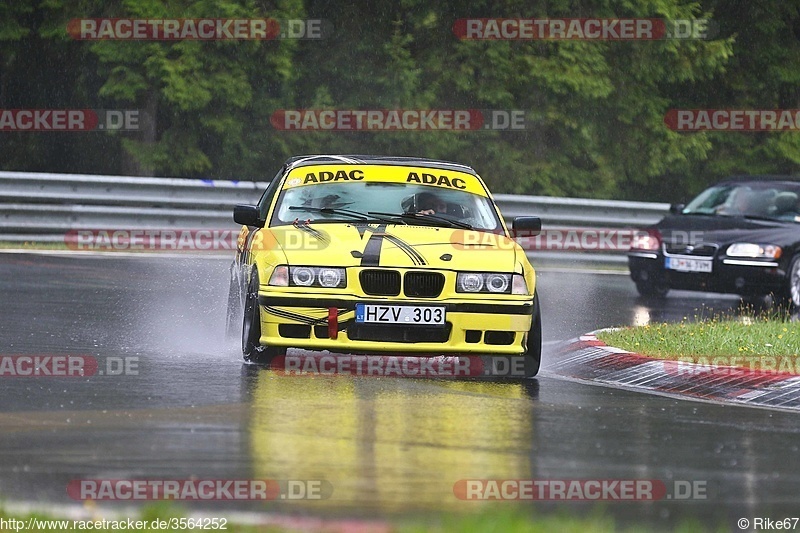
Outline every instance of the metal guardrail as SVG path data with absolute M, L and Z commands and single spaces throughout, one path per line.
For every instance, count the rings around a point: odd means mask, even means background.
M 236 204 L 256 203 L 268 183 L 263 182 L 238 182 L 223 180 L 207 180 L 34 173 L 0 172 L 0 240 L 16 242 L 50 242 L 62 240 L 66 231 L 78 229 L 120 228 L 135 229 L 171 228 L 192 229 L 228 229 L 236 227 L 232 219 L 232 207 Z
M 237 227 L 232 219 L 232 207 L 237 204 L 255 204 L 268 183 L 188 179 L 8 172 L 0 172 L 0 241 L 23 242 L 63 242 L 64 236 L 69 230 L 92 229 L 233 229 Z M 668 212 L 669 204 L 497 194 L 494 198 L 506 219 L 524 215 L 541 216 L 544 228 L 635 228 L 655 223 Z M 573 252 L 531 252 L 531 258 L 611 265 L 625 263 L 624 250 L 611 253 L 591 252 Z
M 636 228 L 653 224 L 657 222 L 668 213 L 669 204 L 610 200 L 602 200 L 497 194 L 493 196 L 506 219 L 526 215 L 535 215 L 541 217 L 544 225 L 577 227 Z

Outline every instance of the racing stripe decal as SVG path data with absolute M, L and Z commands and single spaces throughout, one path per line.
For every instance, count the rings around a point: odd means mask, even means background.
M 327 318 L 317 318 L 309 317 L 288 311 L 283 310 L 272 307 L 266 307 L 266 310 L 271 314 L 284 318 L 304 323 L 310 325 L 316 325 L 321 324 L 327 321 Z
M 324 244 L 329 244 L 330 240 L 329 236 L 325 233 L 315 228 L 310 227 L 307 222 L 301 222 L 296 220 L 293 224 L 294 227 L 314 237 L 319 241 Z
M 360 266 L 378 266 L 380 261 L 380 254 L 387 224 L 384 223 L 377 226 L 372 232 L 362 254 Z
M 386 233 L 386 224 L 382 224 L 373 229 L 369 227 L 365 228 L 357 228 L 362 237 L 365 230 L 373 230 L 363 252 L 360 254 L 361 260 L 360 266 L 379 266 L 383 240 L 386 239 L 407 255 L 415 265 L 422 266 L 427 264 L 425 258 L 411 245 L 405 241 L 394 235 Z M 354 257 L 359 256 L 353 253 Z
M 316 238 L 319 241 L 324 244 L 329 244 L 330 240 L 327 234 L 326 234 L 321 231 L 311 227 L 307 225 L 302 225 L 300 229 Z
M 394 244 L 405 253 L 411 259 L 414 264 L 419 266 L 426 265 L 427 263 L 423 256 L 416 251 L 413 246 L 394 235 L 389 234 L 385 234 L 384 237 L 385 238 Z
M 311 326 L 327 324 L 328 320 L 327 316 L 319 318 L 310 317 L 289 311 L 280 309 L 270 306 L 265 306 L 265 308 L 269 313 L 279 317 L 297 321 Z M 353 312 L 355 311 L 341 308 L 337 309 L 338 315 L 341 316 L 349 312 Z

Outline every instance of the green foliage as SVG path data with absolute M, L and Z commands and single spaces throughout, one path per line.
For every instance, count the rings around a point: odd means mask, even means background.
M 515 0 L 482 1 L 358 0 L 344 4 L 318 0 L 23 0 L 0 5 L 0 107 L 78 107 L 140 109 L 147 123 L 138 134 L 78 134 L 54 144 L 52 133 L 7 134 L 2 167 L 29 170 L 111 172 L 240 179 L 268 179 L 287 156 L 303 153 L 377 153 L 453 159 L 475 166 L 495 192 L 680 201 L 725 175 L 740 173 L 793 173 L 800 164 L 800 142 L 797 133 L 676 133 L 666 128 L 662 117 L 671 108 L 800 108 L 800 14 L 797 5 L 776 0 L 732 5 L 721 0 L 591 0 L 577 5 L 570 0 L 542 0 L 529 4 Z M 721 32 L 712 40 L 606 41 L 473 41 L 457 39 L 452 30 L 455 20 L 472 17 L 712 18 Z M 248 41 L 73 41 L 65 30 L 70 19 L 92 17 L 151 18 L 231 18 L 324 19 L 334 30 L 327 39 Z M 276 130 L 269 122 L 275 110 L 310 108 L 359 109 L 489 109 L 525 111 L 526 131 L 422 132 L 288 132 Z M 38 73 L 30 76 L 30 59 L 35 62 Z

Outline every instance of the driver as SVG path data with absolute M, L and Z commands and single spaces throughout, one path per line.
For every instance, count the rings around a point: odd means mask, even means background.
M 417 207 L 418 209 L 417 214 L 427 215 L 444 214 L 448 214 L 448 207 L 447 203 L 434 193 L 426 192 L 422 192 L 417 195 Z
M 754 192 L 748 187 L 741 187 L 733 190 L 726 201 L 716 208 L 716 213 L 724 215 L 742 215 L 751 211 Z

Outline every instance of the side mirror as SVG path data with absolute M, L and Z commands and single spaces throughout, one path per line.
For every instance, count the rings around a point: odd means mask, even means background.
M 541 233 L 542 225 L 541 219 L 539 217 L 531 216 L 515 217 L 512 222 L 512 237 L 519 237 L 536 236 Z
M 264 223 L 259 217 L 259 212 L 257 206 L 245 205 L 235 205 L 233 213 L 233 218 L 236 223 L 247 226 L 263 227 Z
M 671 204 L 669 210 L 670 214 L 676 215 L 680 215 L 685 207 L 685 204 L 679 203 L 674 203 L 676 204 Z

